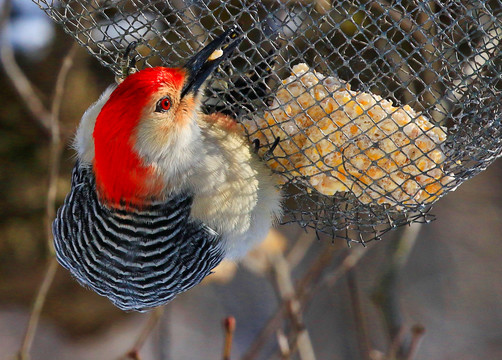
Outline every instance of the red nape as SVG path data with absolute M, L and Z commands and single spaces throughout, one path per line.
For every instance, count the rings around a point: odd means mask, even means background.
M 143 162 L 133 147 L 136 129 L 141 117 L 145 106 L 156 91 L 164 84 L 171 84 L 178 88 L 183 85 L 185 73 L 180 69 L 158 67 L 143 70 L 129 76 L 115 89 L 97 117 L 93 135 L 95 149 L 94 170 L 100 199 L 105 201 L 109 205 L 117 205 L 121 203 L 141 205 L 146 200 L 158 194 L 162 187 L 162 182 L 154 172 L 153 168 Z

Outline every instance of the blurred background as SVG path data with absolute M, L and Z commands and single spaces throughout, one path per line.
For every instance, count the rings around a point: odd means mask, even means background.
M 502 354 L 502 164 L 500 158 L 485 171 L 439 201 L 431 211 L 438 218 L 434 222 L 395 230 L 386 234 L 381 242 L 372 242 L 365 248 L 357 244 L 349 249 L 344 241 L 318 240 L 295 225 L 279 226 L 266 242 L 240 264 L 225 264 L 204 282 L 167 305 L 159 323 L 140 352 L 142 359 L 221 359 L 224 337 L 222 321 L 229 314 L 236 318 L 237 325 L 233 341 L 232 358 L 261 359 L 290 358 L 286 350 L 279 351 L 278 339 L 290 338 L 291 358 L 307 359 L 312 348 L 316 359 L 380 359 L 401 358 L 398 351 L 418 345 L 414 359 L 501 359 Z M 0 357 L 8 358 L 17 352 L 22 341 L 33 301 L 46 271 L 49 249 L 46 232 L 46 209 L 51 150 L 50 136 L 29 110 L 26 101 L 22 101 L 3 70 L 1 77 L 0 143 Z M 48 293 L 32 348 L 32 359 L 117 359 L 129 350 L 148 319 L 148 314 L 126 313 L 117 309 L 107 300 L 79 286 L 63 268 L 59 267 Z M 20 67 L 33 84 L 45 107 L 50 108 L 59 68 L 74 42 L 30 0 L 16 0 L 0 40 L 2 45 L 11 44 Z M 115 78 L 83 49 L 77 48 L 66 83 L 60 114 L 62 147 L 61 168 L 57 180 L 56 205 L 61 204 L 70 186 L 70 174 L 74 159 L 70 146 L 72 135 L 84 111 Z M 302 314 L 279 313 L 272 327 L 269 322 L 280 306 L 297 297 L 303 306 Z M 290 293 L 292 283 L 297 291 Z

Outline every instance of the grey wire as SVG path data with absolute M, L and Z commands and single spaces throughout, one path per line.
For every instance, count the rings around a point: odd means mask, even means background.
M 64 1 L 32 0 L 105 66 L 117 75 L 121 73 L 121 55 L 130 41 L 137 41 L 142 50 L 137 65 L 139 69 L 163 64 L 180 65 L 208 41 L 235 22 L 244 32 L 246 38 L 233 60 L 228 62 L 209 82 L 206 107 L 233 114 L 240 122 L 252 121 L 266 110 L 282 79 L 289 75 L 293 65 L 304 62 L 322 73 L 339 77 L 358 91 L 376 93 L 400 106 L 407 104 L 432 120 L 436 120 L 448 128 L 448 138 L 440 147 L 447 157 L 443 167 L 456 178 L 439 197 L 451 191 L 489 166 L 502 153 L 502 57 L 501 53 L 502 21 L 502 4 L 500 0 L 450 2 L 394 1 L 392 7 L 384 1 L 366 1 L 306 2 L 274 0 L 262 1 L 228 0 L 219 1 L 107 0 L 68 0 Z M 387 231 L 412 222 L 427 222 L 431 220 L 430 204 L 410 206 L 406 204 L 387 205 L 365 204 L 350 192 L 339 192 L 331 196 L 322 195 L 304 178 L 282 171 L 289 180 L 284 186 L 287 207 L 284 221 L 349 241 L 364 242 L 380 238 Z M 247 135 L 251 143 L 267 128 Z M 350 158 L 343 165 L 350 165 Z

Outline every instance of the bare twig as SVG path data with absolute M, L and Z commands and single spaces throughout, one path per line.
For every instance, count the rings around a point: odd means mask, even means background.
M 159 360 L 167 360 L 171 358 L 171 345 L 170 341 L 171 337 L 171 332 L 170 325 L 172 321 L 170 314 L 172 312 L 172 308 L 164 305 L 164 313 L 160 320 L 159 319 L 159 324 L 156 332 L 157 336 L 157 353 L 155 358 Z
M 334 271 L 330 273 L 325 275 L 312 291 L 309 292 L 309 295 L 312 296 L 321 289 L 325 287 L 331 287 L 335 285 L 346 273 L 357 265 L 357 264 L 368 251 L 368 247 L 359 246 L 353 249 L 348 250 L 349 252 L 342 262 Z
M 352 306 L 356 331 L 357 341 L 359 353 L 359 358 L 362 359 L 369 360 L 370 346 L 368 338 L 367 330 L 362 307 L 361 302 L 357 281 L 356 273 L 354 268 L 347 272 L 347 280 L 350 299 L 350 302 Z
M 289 360 L 291 356 L 291 354 L 288 339 L 284 333 L 282 329 L 278 329 L 276 334 L 278 345 L 279 350 L 281 358 L 281 360 Z
M 223 324 L 225 337 L 223 351 L 223 360 L 230 360 L 231 358 L 231 354 L 233 338 L 236 326 L 236 321 L 234 317 L 233 316 L 229 316 L 224 319 Z
M 281 302 L 273 315 L 272 315 L 256 337 L 242 358 L 242 360 L 250 360 L 255 359 L 263 346 L 269 341 L 280 326 L 283 317 L 287 310 L 288 302 Z M 297 284 L 295 291 L 301 303 L 309 283 L 320 275 L 325 267 L 332 261 L 334 254 L 334 246 L 330 245 L 326 245 L 321 252 L 319 257 L 313 261 L 313 264 L 303 277 Z
M 405 332 L 405 328 L 401 327 L 398 332 L 396 336 L 392 339 L 389 349 L 388 348 L 386 359 L 396 359 L 398 353 L 400 349 L 406 334 Z
M 318 258 L 314 260 L 312 265 L 307 271 L 297 284 L 296 289 L 296 293 L 302 305 L 302 307 L 311 300 L 314 294 L 312 290 L 318 285 L 318 281 L 326 268 L 328 266 L 331 264 L 335 256 L 337 248 L 331 244 L 326 244 L 321 250 L 321 252 Z
M 304 258 L 307 252 L 313 244 L 316 237 L 315 232 L 312 231 L 308 232 L 302 232 L 293 246 L 287 254 L 286 257 L 290 269 L 294 269 Z
M 293 346 L 291 350 L 291 355 L 294 355 L 296 351 L 298 351 L 300 359 L 305 360 L 315 360 L 315 355 L 314 351 L 309 334 L 306 327 L 303 322 L 301 306 L 298 301 L 293 300 L 289 302 L 287 307 L 290 318 L 294 319 L 293 327 L 289 337 L 290 338 L 290 342 Z
M 412 328 L 412 338 L 410 346 L 407 354 L 405 360 L 413 360 L 415 357 L 419 346 L 425 332 L 425 328 L 421 325 L 414 325 Z
M 7 39 L 1 42 L 0 51 L 0 59 L 5 73 L 20 96 L 27 109 L 30 111 L 33 117 L 45 136 L 50 138 L 51 134 L 51 113 L 45 107 L 36 92 L 34 87 L 16 62 L 13 49 L 9 41 Z M 4 32 L 9 19 L 11 7 L 11 0 L 4 0 L 0 20 L 0 35 Z
M 124 355 L 119 358 L 119 360 L 140 360 L 141 358 L 139 354 L 140 351 L 143 347 L 146 341 L 158 324 L 164 312 L 165 307 L 161 306 L 153 309 L 148 318 L 145 324 L 138 335 L 133 345 Z
M 259 334 L 254 338 L 253 343 L 249 347 L 245 354 L 242 356 L 241 360 L 251 360 L 256 358 L 261 349 L 273 335 L 273 333 L 279 329 L 283 315 L 285 311 L 286 305 L 285 303 L 281 303 L 275 312 L 268 320 L 261 330 Z
M 49 162 L 49 180 L 46 207 L 46 238 L 50 255 L 46 272 L 42 283 L 36 295 L 26 330 L 18 354 L 18 358 L 23 360 L 28 358 L 37 328 L 41 312 L 50 288 L 57 270 L 57 261 L 53 251 L 52 240 L 51 222 L 55 214 L 55 205 L 56 199 L 57 181 L 59 174 L 59 166 L 61 154 L 61 143 L 59 127 L 59 114 L 65 87 L 66 80 L 78 46 L 74 45 L 65 57 L 58 74 L 55 87 L 50 118 L 50 126 L 51 152 Z M 28 100 L 23 97 L 24 102 Z
M 290 319 L 292 326 L 290 337 L 295 340 L 294 349 L 298 349 L 301 360 L 315 360 L 315 355 L 308 331 L 303 322 L 300 304 L 295 293 L 295 291 L 288 263 L 282 254 L 276 254 L 271 260 L 274 271 L 274 277 L 276 286 L 278 290 L 279 299 L 283 302 L 287 303 L 287 313 Z M 292 351 L 290 355 L 294 355 Z
M 410 341 L 406 335 L 402 333 L 403 323 L 397 297 L 397 281 L 399 273 L 406 262 L 417 239 L 422 224 L 414 223 L 404 229 L 402 235 L 392 245 L 390 258 L 388 262 L 387 267 L 384 271 L 379 284 L 373 293 L 373 301 L 380 309 L 384 317 L 388 335 L 392 342 L 400 339 L 398 342 L 391 345 L 391 350 L 396 353 L 396 358 L 400 358 L 409 352 L 408 346 Z M 394 348 L 399 344 L 397 350 Z
M 323 273 L 326 268 L 332 261 L 337 248 L 329 244 L 322 249 L 318 258 L 313 261 L 312 265 L 295 287 L 295 291 L 299 300 L 302 312 L 304 312 L 309 303 L 319 290 L 327 286 L 332 286 L 345 275 L 347 271 L 354 267 L 366 252 L 367 247 L 359 247 L 344 251 L 349 253 L 338 267 L 331 273 L 321 278 Z M 261 348 L 270 340 L 281 324 L 281 320 L 287 310 L 288 303 L 283 302 L 279 306 L 276 311 L 269 319 L 241 359 L 244 360 L 251 360 L 256 358 Z
M 57 190 L 57 180 L 59 176 L 60 166 L 60 160 L 62 153 L 62 145 L 59 120 L 62 101 L 67 77 L 73 63 L 76 52 L 78 48 L 78 44 L 74 42 L 70 50 L 64 59 L 56 81 L 53 100 L 51 108 L 50 128 L 51 132 L 50 157 L 49 162 L 50 166 L 49 177 L 49 182 L 46 205 L 46 233 L 48 244 L 48 248 L 51 254 L 54 254 L 52 235 L 52 221 L 55 216 L 55 209 Z
M 29 355 L 34 338 L 37 328 L 41 312 L 48 292 L 52 284 L 58 265 L 55 256 L 51 256 L 49 260 L 47 269 L 40 287 L 37 293 L 33 304 L 28 323 L 17 357 L 20 360 L 24 360 L 29 359 Z

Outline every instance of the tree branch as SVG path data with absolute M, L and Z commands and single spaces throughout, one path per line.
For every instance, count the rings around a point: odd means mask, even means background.
M 409 337 L 403 331 L 403 323 L 397 295 L 397 282 L 399 273 L 406 262 L 417 239 L 422 224 L 414 223 L 408 227 L 404 228 L 400 238 L 391 244 L 391 251 L 390 258 L 380 280 L 379 284 L 373 292 L 372 298 L 375 305 L 379 308 L 383 315 L 389 338 L 392 343 L 391 349 L 395 354 L 395 358 L 402 359 L 404 355 L 409 353 Z
M 59 176 L 59 167 L 62 150 L 59 127 L 59 114 L 63 96 L 65 89 L 66 80 L 72 65 L 74 57 L 76 53 L 77 46 L 74 44 L 64 59 L 58 74 L 56 82 L 50 116 L 49 116 L 51 147 L 49 163 L 49 180 L 46 207 L 46 238 L 48 246 L 49 257 L 47 269 L 42 283 L 36 295 L 24 337 L 18 353 L 18 358 L 22 360 L 29 358 L 29 354 L 38 325 L 39 319 L 49 290 L 51 286 L 58 267 L 52 244 L 52 233 L 51 224 L 52 220 L 55 216 L 55 208 L 57 188 L 57 180 Z
M 141 358 L 139 354 L 140 351 L 143 347 L 146 341 L 158 324 L 164 312 L 165 306 L 161 306 L 153 309 L 145 324 L 140 332 L 137 337 L 132 347 L 123 355 L 118 360 L 140 360 Z
M 282 254 L 276 254 L 271 260 L 274 272 L 274 278 L 280 302 L 287 303 L 286 312 L 292 324 L 290 338 L 294 340 L 293 347 L 294 349 L 298 349 L 301 360 L 315 360 L 315 355 L 308 331 L 303 322 L 301 309 L 295 290 L 288 263 Z M 292 350 L 290 354 L 291 355 L 295 354 Z
M 229 316 L 224 319 L 223 324 L 225 337 L 223 351 L 223 360 L 230 360 L 231 358 L 231 353 L 233 337 L 235 331 L 236 325 L 236 321 L 234 317 L 233 316 Z
M 299 302 L 301 311 L 304 312 L 312 298 L 317 294 L 320 289 L 327 286 L 332 286 L 340 279 L 352 268 L 356 265 L 366 252 L 367 248 L 361 247 L 345 250 L 349 253 L 342 262 L 332 273 L 321 278 L 323 273 L 326 268 L 333 260 L 336 248 L 331 244 L 327 244 L 320 252 L 318 258 L 313 261 L 311 266 L 297 284 L 295 289 Z M 288 302 L 282 302 L 277 308 L 275 313 L 271 316 L 241 359 L 244 360 L 250 360 L 255 359 L 263 346 L 269 341 L 280 326 L 282 317 L 287 310 Z
M 21 69 L 16 62 L 13 49 L 7 38 L 0 43 L 0 60 L 5 73 L 20 96 L 24 104 L 31 114 L 37 125 L 41 130 L 45 137 L 51 137 L 51 113 L 46 109 L 32 84 Z M 9 20 L 11 8 L 11 0 L 4 0 L 0 20 L 0 34 L 3 34 Z

